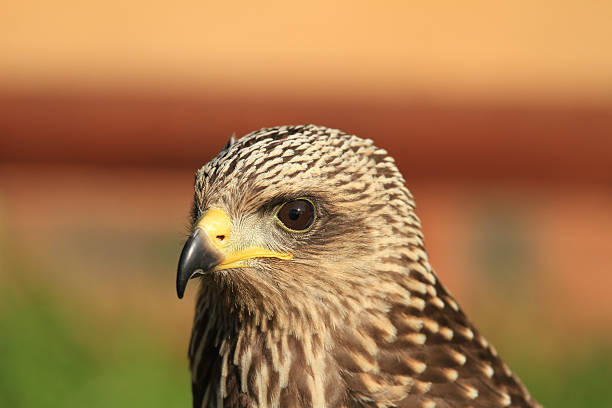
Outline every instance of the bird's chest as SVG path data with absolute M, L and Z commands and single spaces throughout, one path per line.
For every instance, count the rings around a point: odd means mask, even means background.
M 192 346 L 190 352 L 194 393 L 194 407 L 329 407 L 340 406 L 345 397 L 338 368 L 321 335 L 291 333 L 274 330 L 264 331 L 246 328 L 232 335 L 221 336 L 213 330 L 195 340 L 192 337 Z

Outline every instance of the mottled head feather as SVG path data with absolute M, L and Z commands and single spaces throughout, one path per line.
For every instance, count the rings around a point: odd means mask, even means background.
M 397 197 L 412 205 L 412 199 L 396 166 L 385 150 L 376 148 L 371 140 L 349 135 L 337 130 L 311 125 L 263 129 L 252 133 L 227 146 L 213 159 L 198 171 L 196 177 L 196 190 L 199 194 L 200 204 L 205 205 L 208 197 L 218 198 L 218 194 L 222 194 L 226 200 L 236 200 L 236 194 L 247 202 L 255 197 L 260 198 L 261 191 L 270 188 L 265 197 L 276 194 L 280 188 L 284 188 L 334 191 L 341 191 L 349 195 L 340 197 L 347 200 L 375 198 L 381 195 L 388 195 L 394 189 L 399 189 Z

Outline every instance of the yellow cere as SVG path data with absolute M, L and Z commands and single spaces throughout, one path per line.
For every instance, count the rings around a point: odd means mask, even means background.
M 197 227 L 205 231 L 211 243 L 218 249 L 223 248 L 229 240 L 231 229 L 231 220 L 227 213 L 224 210 L 216 208 L 212 208 L 206 212 L 206 213 L 200 220 L 197 225 Z
M 273 251 L 258 246 L 254 246 L 239 250 L 229 252 L 226 247 L 229 241 L 231 230 L 231 219 L 224 210 L 216 208 L 212 208 L 201 218 L 196 227 L 204 230 L 211 244 L 221 252 L 224 258 L 222 262 L 214 268 L 218 270 L 245 267 L 249 266 L 242 261 L 254 258 L 270 257 L 286 260 L 293 258 L 292 254 Z

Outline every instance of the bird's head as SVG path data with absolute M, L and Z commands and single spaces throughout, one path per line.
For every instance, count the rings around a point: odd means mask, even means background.
M 302 304 L 304 308 L 320 307 L 332 310 L 347 310 L 354 295 L 361 296 L 373 289 L 377 292 L 386 284 L 385 274 L 403 254 L 395 249 L 408 245 L 423 246 L 411 195 L 404 185 L 404 180 L 386 151 L 375 147 L 372 141 L 345 134 L 337 130 L 310 125 L 264 129 L 250 134 L 228 145 L 196 174 L 193 216 L 193 231 L 182 251 L 177 274 L 177 293 L 181 297 L 190 278 L 200 276 L 211 297 L 223 293 L 230 306 L 250 310 L 261 310 L 268 314 L 281 313 L 291 314 L 291 305 Z

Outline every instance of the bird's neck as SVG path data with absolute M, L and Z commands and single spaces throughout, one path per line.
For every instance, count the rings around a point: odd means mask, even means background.
M 311 401 L 309 406 L 322 407 L 345 398 L 342 382 L 337 364 L 329 352 L 333 345 L 332 325 L 328 325 L 329 317 L 315 310 L 293 314 L 277 312 L 268 315 L 231 304 L 212 295 L 204 287 L 198 300 L 190 350 L 194 382 L 211 388 L 207 395 L 211 402 L 221 401 L 236 390 L 248 400 L 274 406 L 298 406 L 297 401 Z M 330 389 L 329 385 L 336 383 L 337 387 Z M 320 325 L 314 322 L 327 322 Z

